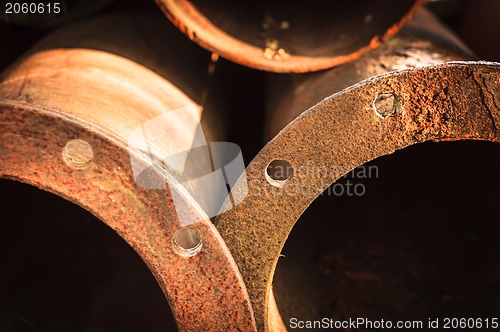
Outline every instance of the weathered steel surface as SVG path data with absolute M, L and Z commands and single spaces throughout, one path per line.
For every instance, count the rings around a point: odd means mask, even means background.
M 148 48 L 157 45 L 149 38 L 145 38 L 137 17 L 125 18 L 117 14 L 113 19 L 113 29 L 105 29 L 106 19 L 97 19 L 104 33 L 95 35 L 96 29 L 81 30 L 76 26 L 67 27 L 46 39 L 5 71 L 0 77 L 0 176 L 28 183 L 61 196 L 90 211 L 117 232 L 138 252 L 157 279 L 171 307 L 174 316 L 181 331 L 255 331 L 255 321 L 246 288 L 235 263 L 224 242 L 204 212 L 184 188 L 170 190 L 167 183 L 176 183 L 167 171 L 161 180 L 166 190 L 144 189 L 137 185 L 131 166 L 131 156 L 146 167 L 151 165 L 152 158 L 143 151 L 135 150 L 129 146 L 130 135 L 136 128 L 166 112 L 189 106 L 199 115 L 205 115 L 206 108 L 202 108 L 202 90 L 198 84 L 189 85 L 189 80 L 201 79 L 193 75 L 177 75 L 185 69 L 177 70 L 175 62 L 158 62 L 156 56 L 148 56 Z M 174 124 L 163 123 L 155 128 L 151 145 L 154 151 L 164 152 L 193 139 L 190 133 L 177 129 L 196 124 L 200 119 L 191 113 Z M 200 221 L 185 227 L 197 231 L 202 241 L 201 251 L 189 257 L 181 255 L 174 244 L 174 236 L 181 229 L 179 219 Z M 117 24 L 127 24 L 133 20 L 134 25 L 128 28 L 134 33 L 120 39 Z M 160 181 L 157 173 L 145 171 L 141 182 Z M 172 195 L 183 200 L 183 209 L 175 209 Z M 182 51 L 167 45 L 171 52 Z M 150 69 L 137 63 L 143 60 Z M 171 77 L 169 81 L 156 73 Z M 164 17 L 153 4 L 164 22 Z M 97 49 L 108 48 L 108 53 Z M 146 15 L 146 23 L 152 23 Z
M 197 255 L 187 258 L 176 254 L 172 248 L 172 236 L 180 227 L 170 191 L 141 189 L 136 185 L 130 166 L 129 150 L 122 139 L 98 128 L 93 124 L 58 111 L 22 102 L 2 100 L 0 106 L 0 176 L 28 183 L 58 195 L 88 210 L 113 229 L 135 249 L 151 270 L 167 298 L 180 331 L 254 331 L 252 310 L 247 300 L 248 296 L 236 266 L 223 241 L 208 218 L 191 226 L 199 232 L 203 240 L 203 247 Z M 89 143 L 93 150 L 94 159 L 86 169 L 73 169 L 64 162 L 62 154 L 65 144 L 72 139 L 80 139 Z M 190 209 L 184 213 L 202 217 L 203 211 L 196 207 L 197 203 L 184 196 Z
M 388 72 L 427 65 L 433 65 L 451 61 L 468 60 L 475 60 L 474 56 L 468 48 L 428 10 L 421 8 L 416 13 L 414 17 L 392 38 L 375 50 L 365 54 L 355 61 L 325 71 L 307 74 L 269 75 L 268 80 L 269 91 L 266 111 L 267 117 L 265 134 L 267 141 L 271 139 L 290 122 L 303 112 L 329 96 L 361 81 Z
M 396 33 L 422 3 L 422 0 L 387 1 L 360 0 L 347 2 L 317 1 L 311 4 L 300 1 L 284 2 L 256 1 L 243 5 L 239 2 L 229 1 L 209 1 L 155 0 L 173 23 L 191 39 L 203 47 L 237 63 L 261 70 L 284 73 L 317 71 L 355 60 L 368 51 L 377 47 Z
M 268 329 L 268 311 L 273 274 L 283 245 L 295 222 L 316 197 L 343 174 L 326 171 L 333 165 L 342 170 L 349 170 L 376 158 L 417 143 L 432 140 L 486 140 L 496 142 L 500 141 L 500 64 L 480 62 L 456 62 L 395 72 L 376 77 L 362 82 L 329 97 L 296 118 L 265 146 L 247 168 L 248 196 L 241 204 L 217 218 L 216 225 L 242 272 L 253 306 L 259 331 Z M 266 167 L 274 160 L 286 160 L 293 168 L 293 174 L 283 187 L 274 185 L 266 179 Z M 375 101 L 379 95 L 390 96 L 383 110 Z M 316 172 L 308 172 L 312 167 Z M 240 190 L 238 184 L 234 190 Z

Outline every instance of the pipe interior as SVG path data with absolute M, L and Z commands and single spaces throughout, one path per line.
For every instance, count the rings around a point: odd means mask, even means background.
M 410 9 L 415 1 L 409 0 L 362 0 L 340 1 L 316 0 L 312 2 L 295 1 L 253 1 L 243 5 L 239 2 L 227 0 L 210 1 L 192 0 L 193 5 L 217 27 L 232 36 L 254 46 L 261 47 L 282 48 L 289 54 L 314 57 L 327 57 L 350 54 L 369 44 L 373 37 L 377 35 L 383 35 L 392 25 L 400 20 Z
M 1 211 L 0 254 L 0 331 L 83 331 L 87 332 L 110 331 L 177 331 L 176 325 L 169 306 L 158 284 L 148 268 L 132 248 L 110 228 L 87 211 L 59 197 L 29 185 L 9 180 L 0 180 L 0 207 Z
M 500 243 L 499 239 L 500 213 L 498 190 L 500 183 L 500 147 L 489 142 L 461 141 L 455 142 L 418 144 L 366 164 L 328 188 L 301 216 L 286 242 L 275 273 L 273 287 L 278 307 L 287 327 L 292 317 L 301 320 L 317 320 L 325 317 L 342 321 L 351 318 L 366 318 L 372 320 L 422 320 L 425 328 L 429 318 L 476 318 L 497 317 L 500 312 Z M 351 188 L 351 197 L 346 191 Z

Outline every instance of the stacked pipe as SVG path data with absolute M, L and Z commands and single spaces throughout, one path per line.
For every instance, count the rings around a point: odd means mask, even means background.
M 166 296 L 180 330 L 253 329 L 253 316 L 241 277 L 222 240 L 204 212 L 192 204 L 185 191 L 165 186 L 165 179 L 149 174 L 151 159 L 146 149 L 141 150 L 141 137 L 134 136 L 134 130 L 144 128 L 151 135 L 149 148 L 157 155 L 192 144 L 191 132 L 182 129 L 196 130 L 200 118 L 209 139 L 223 135 L 222 129 L 212 133 L 209 123 L 216 112 L 211 109 L 211 99 L 203 97 L 210 55 L 198 49 L 171 27 L 154 5 L 131 4 L 106 15 L 65 27 L 48 36 L 3 73 L 1 86 L 3 126 L 2 133 L 2 176 L 29 183 L 62 196 L 90 211 L 124 238 L 137 252 L 151 269 Z M 172 206 L 172 194 L 186 208 L 179 210 L 199 222 L 185 227 L 179 224 L 181 217 Z M 165 120 L 160 117 L 164 111 L 184 108 L 186 112 Z M 132 169 L 131 160 L 137 168 L 147 170 L 141 174 L 142 189 Z M 185 256 L 199 249 L 203 239 L 203 250 L 188 261 Z M 147 125 L 147 121 L 159 117 L 161 125 Z M 179 67 L 180 59 L 193 65 Z M 208 306 L 212 308 L 209 315 L 203 311 Z M 218 110 L 223 110 L 223 103 L 219 103 Z
M 49 25 L 42 38 L 0 74 L 0 176 L 34 186 L 64 198 L 90 212 L 117 233 L 140 256 L 156 280 L 169 305 L 179 331 L 277 331 L 305 327 L 306 322 L 339 322 L 364 312 L 344 313 L 319 298 L 322 290 L 304 271 L 313 268 L 306 256 L 317 256 L 322 273 L 342 264 L 343 247 L 326 256 L 303 248 L 313 248 L 294 234 L 295 223 L 314 200 L 353 169 L 414 144 L 429 141 L 482 140 L 495 142 L 500 139 L 500 67 L 497 63 L 474 62 L 475 54 L 418 1 L 299 2 L 261 1 L 243 5 L 229 1 L 195 1 L 159 0 L 155 2 L 127 1 L 79 15 L 77 19 Z M 233 99 L 239 87 L 230 80 L 246 79 L 235 75 L 261 69 L 261 82 L 266 88 L 265 109 L 257 112 L 263 126 L 248 129 L 247 140 L 258 143 L 262 150 L 250 157 L 232 143 L 231 128 L 239 119 L 237 104 Z M 19 320 L 14 313 L 0 316 L 0 323 L 10 328 L 26 324 L 43 330 L 43 322 L 32 318 Z M 347 279 L 380 281 L 380 276 L 343 271 Z M 14 263 L 3 272 L 5 282 L 11 282 L 19 271 Z M 321 219 L 328 214 L 329 204 L 314 214 Z M 355 307 L 355 300 L 348 305 L 339 300 L 337 307 Z M 251 68 L 240 69 L 226 60 Z M 416 279 L 422 278 L 417 270 L 411 270 Z M 292 257 L 281 255 L 287 247 Z M 14 40 L 7 32 L 2 38 Z

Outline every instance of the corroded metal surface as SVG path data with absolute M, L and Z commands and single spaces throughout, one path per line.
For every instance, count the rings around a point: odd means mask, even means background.
M 470 60 L 476 59 L 470 50 L 428 10 L 421 8 L 416 13 L 414 17 L 396 35 L 374 51 L 365 54 L 355 61 L 325 71 L 307 74 L 269 75 L 268 79 L 269 91 L 267 105 L 267 117 L 265 135 L 266 142 L 271 139 L 290 122 L 306 110 L 332 94 L 366 79 L 393 71 L 429 65 L 433 65 L 451 61 Z
M 202 105 L 202 90 L 195 83 L 186 91 L 179 87 L 181 81 L 186 87 L 191 79 L 196 80 L 197 76 L 175 76 L 175 62 L 156 63 L 148 61 L 149 69 L 135 61 L 155 59 L 147 56 L 147 47 L 134 52 L 142 36 L 137 17 L 130 19 L 136 24 L 131 28 L 140 29 L 128 37 L 129 49 L 120 46 L 119 40 L 107 39 L 108 44 L 102 42 L 102 36 L 69 27 L 49 37 L 10 67 L 0 77 L 0 176 L 28 183 L 61 196 L 91 212 L 112 228 L 136 250 L 154 274 L 168 301 L 181 331 L 255 331 L 255 322 L 247 291 L 236 265 L 223 240 L 199 205 L 183 187 L 171 187 L 177 181 L 166 171 L 160 179 L 155 172 L 143 171 L 141 182 L 161 181 L 165 190 L 144 189 L 138 185 L 131 164 L 131 157 L 146 170 L 151 169 L 152 156 L 130 147 L 130 135 L 135 129 L 169 111 L 189 106 L 191 111 L 173 124 L 163 123 L 150 132 L 156 140 L 149 145 L 155 151 L 165 152 L 192 139 L 190 132 L 178 129 L 196 125 L 206 110 Z M 189 242 L 190 238 L 182 235 L 181 230 L 194 229 L 192 238 L 203 241 L 191 252 L 185 253 L 174 243 Z M 180 219 L 200 221 L 181 228 Z M 168 66 L 173 70 L 171 82 L 156 73 L 169 75 Z M 78 42 L 66 39 L 80 31 Z M 100 46 L 113 48 L 112 53 L 99 50 Z M 149 38 L 141 42 L 150 48 L 153 43 Z M 103 34 L 112 38 L 114 31 L 106 30 Z M 122 17 L 114 22 L 129 23 Z M 62 46 L 57 36 L 64 39 Z M 160 19 L 165 20 L 160 11 Z
M 176 254 L 172 248 L 172 237 L 180 227 L 177 214 L 173 206 L 172 195 L 168 190 L 146 190 L 136 186 L 130 166 L 129 151 L 125 142 L 116 136 L 97 128 L 93 124 L 58 111 L 21 102 L 4 100 L 0 104 L 0 154 L 0 176 L 28 183 L 58 195 L 88 210 L 113 229 L 137 251 L 155 276 L 167 298 L 180 331 L 253 331 L 254 322 L 246 291 L 235 264 L 224 243 L 208 218 L 191 226 L 198 231 L 203 240 L 203 248 L 197 255 L 187 258 Z M 63 160 L 63 149 L 67 142 L 74 139 L 79 139 L 89 143 L 93 151 L 93 159 L 86 169 L 72 169 Z M 188 206 L 192 207 L 184 213 L 198 215 L 203 213 L 189 197 L 185 196 Z
M 191 99 L 203 107 L 202 125 L 206 128 L 205 133 L 209 141 L 215 141 L 224 140 L 225 120 L 224 114 L 226 107 L 224 98 L 218 98 L 223 93 L 217 85 L 218 73 L 208 76 L 207 69 L 210 63 L 210 54 L 191 42 L 167 20 L 161 11 L 153 2 L 145 1 L 125 1 L 104 14 L 63 26 L 47 35 L 31 49 L 29 53 L 39 52 L 43 50 L 64 49 L 89 49 L 102 51 L 120 56 L 131 60 L 155 72 L 177 87 Z M 133 84 L 140 84 L 139 80 Z
M 209 1 L 155 0 L 171 21 L 192 40 L 207 49 L 235 62 L 257 69 L 281 73 L 318 71 L 355 60 L 368 51 L 374 49 L 395 34 L 421 4 L 422 0 L 387 1 L 359 0 L 347 2 L 317 1 L 311 4 L 300 1 L 285 2 L 263 1 L 254 1 L 243 5 L 233 1 Z
M 343 170 L 350 170 L 371 160 L 414 144 L 430 140 L 438 141 L 453 140 L 486 140 L 496 142 L 500 140 L 500 64 L 479 62 L 456 62 L 395 72 L 369 79 L 333 95 L 299 116 L 266 145 L 247 168 L 248 196 L 239 206 L 217 217 L 216 225 L 242 272 L 253 306 L 259 331 L 268 329 L 268 311 L 273 274 L 283 245 L 295 222 L 316 197 L 343 174 L 327 171 L 331 165 Z M 293 175 L 279 186 L 266 178 L 266 168 L 273 160 L 284 160 L 293 166 Z M 381 96 L 390 96 L 389 102 L 384 105 L 377 103 Z M 317 172 L 307 172 L 311 167 Z M 238 185 L 233 190 L 241 190 Z

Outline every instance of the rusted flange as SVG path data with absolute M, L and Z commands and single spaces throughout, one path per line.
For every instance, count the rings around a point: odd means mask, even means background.
M 131 162 L 132 156 L 136 167 L 147 169 L 151 164 L 151 157 L 130 145 L 130 132 L 166 112 L 187 106 L 194 106 L 193 111 L 176 123 L 159 125 L 155 129 L 161 133 L 152 144 L 153 151 L 162 151 L 185 141 L 190 134 L 176 128 L 190 125 L 194 120 L 189 115 L 201 111 L 198 105 L 176 87 L 157 74 L 130 60 L 106 52 L 82 49 L 56 49 L 37 52 L 22 59 L 0 77 L 0 176 L 28 183 L 61 196 L 90 211 L 113 229 L 137 251 L 154 274 L 166 296 L 180 331 L 255 331 L 255 323 L 247 292 L 236 265 L 225 244 L 205 213 L 183 187 L 172 187 L 176 182 L 167 171 L 160 180 L 154 172 L 144 174 L 141 182 L 162 181 L 164 190 L 145 189 L 137 185 Z M 184 227 L 180 226 L 180 219 L 198 221 Z
M 311 4 L 300 1 L 283 2 L 263 1 L 254 1 L 244 5 L 238 2 L 220 0 L 216 1 L 155 0 L 171 21 L 191 39 L 205 48 L 237 63 L 261 70 L 284 73 L 297 72 L 309 72 L 325 69 L 357 59 L 362 54 L 381 45 L 385 41 L 395 34 L 421 4 L 423 0 L 360 0 L 347 2 L 317 1 Z
M 431 12 L 424 8 L 420 8 L 409 22 L 392 38 L 376 49 L 363 55 L 355 61 L 324 71 L 305 74 L 275 75 L 268 75 L 268 84 L 269 88 L 267 108 L 267 120 L 265 134 L 266 142 L 271 139 L 281 130 L 304 111 L 332 94 L 366 79 L 393 71 L 460 60 L 471 60 L 475 58 L 471 51 L 465 46 L 453 32 L 444 26 Z M 278 168 L 274 170 L 278 173 L 282 170 Z M 273 298 L 269 306 L 273 308 Z
M 242 272 L 253 306 L 259 331 L 268 330 L 268 310 L 273 274 L 284 243 L 294 224 L 303 212 L 322 191 L 343 175 L 327 170 L 350 170 L 371 160 L 414 144 L 430 140 L 438 141 L 451 140 L 486 140 L 496 142 L 500 141 L 500 64 L 481 62 L 456 62 L 447 64 L 425 67 L 386 74 L 362 82 L 329 97 L 299 116 L 266 145 L 247 168 L 248 196 L 240 205 L 218 217 L 216 225 Z M 294 167 L 288 179 L 273 180 L 266 173 L 267 166 L 277 159 Z M 236 194 L 241 190 L 238 184 L 234 189 Z

